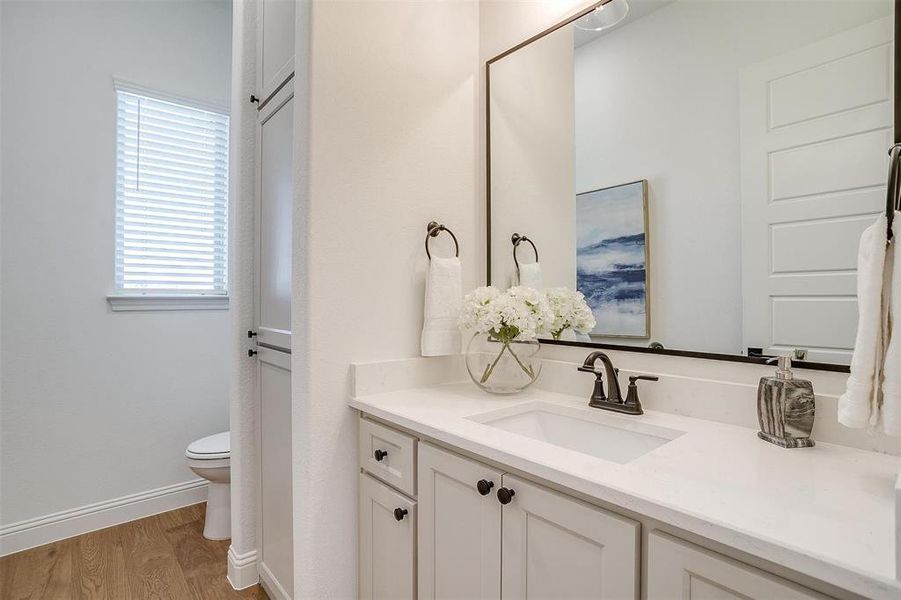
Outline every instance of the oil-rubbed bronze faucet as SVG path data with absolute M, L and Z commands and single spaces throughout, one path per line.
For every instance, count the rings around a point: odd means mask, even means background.
M 586 358 L 582 366 L 578 367 L 578 371 L 593 373 L 596 377 L 593 391 L 589 403 L 590 407 L 603 409 L 626 414 L 637 415 L 644 414 L 638 395 L 636 380 L 643 380 L 657 381 L 659 377 L 643 375 L 629 376 L 628 397 L 623 401 L 618 379 L 618 369 L 614 368 L 611 359 L 604 352 L 594 351 Z M 610 393 L 608 397 L 605 393 L 603 379 L 606 374 Z M 604 366 L 604 371 L 596 371 L 595 364 L 600 359 Z

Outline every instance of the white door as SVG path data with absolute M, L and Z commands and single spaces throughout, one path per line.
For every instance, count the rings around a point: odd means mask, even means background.
M 256 66 L 258 95 L 262 105 L 294 73 L 295 38 L 295 20 L 296 0 L 260 0 L 258 4 L 257 25 L 257 62 Z
M 364 600 L 412 600 L 416 595 L 416 503 L 366 474 L 360 474 L 360 598 Z
M 743 347 L 759 347 L 768 355 L 799 347 L 808 351 L 807 360 L 849 364 L 856 332 L 856 258 L 860 234 L 884 208 L 888 149 L 893 139 L 893 23 L 889 16 L 744 69 L 741 74 Z
M 260 514 L 259 538 L 261 578 L 286 599 L 293 593 L 293 526 L 291 443 L 292 404 L 291 399 L 291 283 L 293 180 L 293 86 L 289 82 L 258 112 L 257 147 L 257 177 L 255 261 L 255 311 L 258 369 L 258 383 L 260 470 Z
M 825 600 L 825 596 L 776 577 L 750 566 L 676 539 L 658 532 L 652 532 L 649 536 L 647 591 L 647 600 Z
M 258 347 L 259 370 L 260 450 L 260 568 L 267 584 L 277 587 L 289 598 L 293 593 L 293 528 L 291 438 L 291 375 L 290 354 L 264 347 Z
M 258 175 L 256 266 L 257 305 L 256 310 L 257 330 L 257 342 L 274 348 L 291 349 L 291 283 L 293 180 L 293 84 L 288 83 L 259 111 L 258 146 Z
M 637 599 L 639 592 L 639 523 L 510 475 L 503 475 L 503 489 L 513 492 L 512 498 L 503 510 L 503 598 L 508 600 L 533 599 L 604 599 L 614 600 Z
M 419 447 L 418 483 L 419 487 L 418 568 L 418 587 L 420 600 L 445 599 L 498 599 L 501 592 L 501 506 L 495 494 L 501 483 L 501 472 L 474 461 L 467 459 L 422 442 Z

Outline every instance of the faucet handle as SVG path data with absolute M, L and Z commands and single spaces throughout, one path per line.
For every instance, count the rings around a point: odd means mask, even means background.
M 626 399 L 624 404 L 635 408 L 635 414 L 643 414 L 643 411 L 639 397 L 636 381 L 640 380 L 653 381 L 658 381 L 660 377 L 645 375 L 638 375 L 634 376 L 629 376 L 629 384 Z
M 603 375 L 603 371 L 596 370 L 593 365 L 586 365 L 584 364 L 576 368 L 578 371 L 591 373 L 597 375 L 601 378 Z

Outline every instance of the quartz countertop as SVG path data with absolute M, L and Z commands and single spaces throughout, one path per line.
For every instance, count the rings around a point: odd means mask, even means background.
M 783 449 L 758 439 L 757 430 L 650 410 L 640 416 L 627 416 L 588 408 L 586 399 L 537 389 L 509 396 L 490 396 L 467 382 L 365 395 L 351 399 L 350 406 L 380 419 L 542 479 L 685 530 L 869 598 L 901 598 L 901 583 L 895 579 L 895 486 L 901 467 L 901 458 L 824 443 L 805 449 Z M 680 436 L 622 465 L 485 425 L 468 417 L 536 402 L 582 411 L 591 420 L 625 428 L 636 422 L 686 432 Z

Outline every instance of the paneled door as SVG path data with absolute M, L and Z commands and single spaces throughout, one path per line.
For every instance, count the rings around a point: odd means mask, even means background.
M 259 0 L 257 18 L 257 55 L 256 67 L 258 96 L 264 104 L 294 72 L 295 40 L 295 22 L 296 0 Z
M 289 81 L 258 112 L 256 172 L 257 176 L 255 262 L 255 328 L 258 365 L 258 384 L 260 471 L 260 513 L 259 538 L 261 578 L 282 597 L 289 598 L 293 592 L 293 526 L 291 444 L 292 405 L 291 400 L 291 324 L 293 165 L 293 85 Z
M 279 588 L 285 598 L 293 596 L 293 526 L 291 442 L 291 375 L 290 354 L 264 347 L 258 347 L 259 370 L 260 436 L 260 522 L 259 526 L 260 548 L 260 571 L 267 584 Z
M 259 112 L 258 145 L 258 179 L 256 259 L 257 293 L 256 319 L 257 323 L 257 342 L 268 346 L 287 350 L 291 348 L 292 221 L 293 187 L 293 82 L 288 82 Z
M 648 575 L 647 580 L 647 599 L 652 600 L 826 600 L 825 596 L 728 558 L 657 532 L 652 532 L 649 537 Z
M 360 600 L 411 600 L 416 597 L 416 503 L 366 474 L 360 474 Z
M 762 348 L 768 355 L 794 348 L 807 349 L 807 360 L 849 364 L 857 328 L 856 265 L 859 236 L 884 208 L 888 149 L 893 139 L 893 22 L 887 17 L 748 67 L 741 72 L 741 110 L 743 345 Z
M 513 495 L 503 512 L 503 535 L 502 596 L 505 600 L 577 598 L 590 598 L 618 600 L 637 599 L 639 595 L 639 523 L 509 475 L 504 474 L 502 487 Z
M 501 483 L 502 473 L 478 462 L 461 457 L 425 443 L 420 443 L 419 448 L 418 483 L 419 487 L 418 568 L 418 598 L 422 600 L 443 599 L 499 599 L 501 594 L 501 506 L 495 494 Z

